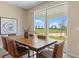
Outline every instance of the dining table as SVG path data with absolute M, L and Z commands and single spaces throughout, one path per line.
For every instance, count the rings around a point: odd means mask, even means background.
M 17 35 L 15 36 L 8 36 L 8 38 L 10 38 L 15 41 L 19 43 L 29 47 L 29 49 L 35 51 L 36 53 L 36 57 L 38 57 L 38 55 L 39 51 L 40 51 L 45 48 L 57 42 L 56 40 L 45 39 L 45 40 L 37 38 L 37 37 L 32 38 L 34 39 L 24 38 L 24 35 Z

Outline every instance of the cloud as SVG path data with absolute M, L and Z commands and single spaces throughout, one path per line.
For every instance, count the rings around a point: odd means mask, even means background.
M 36 18 L 35 23 L 43 23 L 42 20 L 38 19 L 37 20 Z

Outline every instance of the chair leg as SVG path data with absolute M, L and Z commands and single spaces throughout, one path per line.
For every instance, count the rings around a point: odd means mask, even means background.
M 20 57 L 12 57 L 15 58 L 23 58 L 23 56 L 18 56 Z
M 20 57 L 23 58 L 23 56 Z
M 1 57 L 3 58 L 8 55 L 10 54 L 6 54 Z
M 30 52 L 28 50 L 28 58 L 30 58 Z
M 34 56 L 34 50 L 33 52 L 33 58 Z

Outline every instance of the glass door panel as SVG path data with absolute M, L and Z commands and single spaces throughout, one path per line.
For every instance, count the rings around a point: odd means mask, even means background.
M 47 10 L 47 14 L 48 26 L 48 38 L 50 39 L 54 39 L 61 40 L 65 39 L 67 35 L 66 36 L 67 32 L 67 16 L 66 15 L 67 11 L 66 7 L 67 9 L 67 5 L 61 5 L 63 6 L 54 7 L 56 8 L 51 8 Z
M 44 11 L 40 11 L 42 12 L 38 12 L 34 13 L 34 23 L 35 31 L 36 33 L 34 34 L 39 35 L 45 35 L 45 13 L 47 12 Z

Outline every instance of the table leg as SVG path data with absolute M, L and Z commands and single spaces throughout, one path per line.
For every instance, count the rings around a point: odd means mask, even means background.
M 36 58 L 38 58 L 38 51 L 36 51 Z

